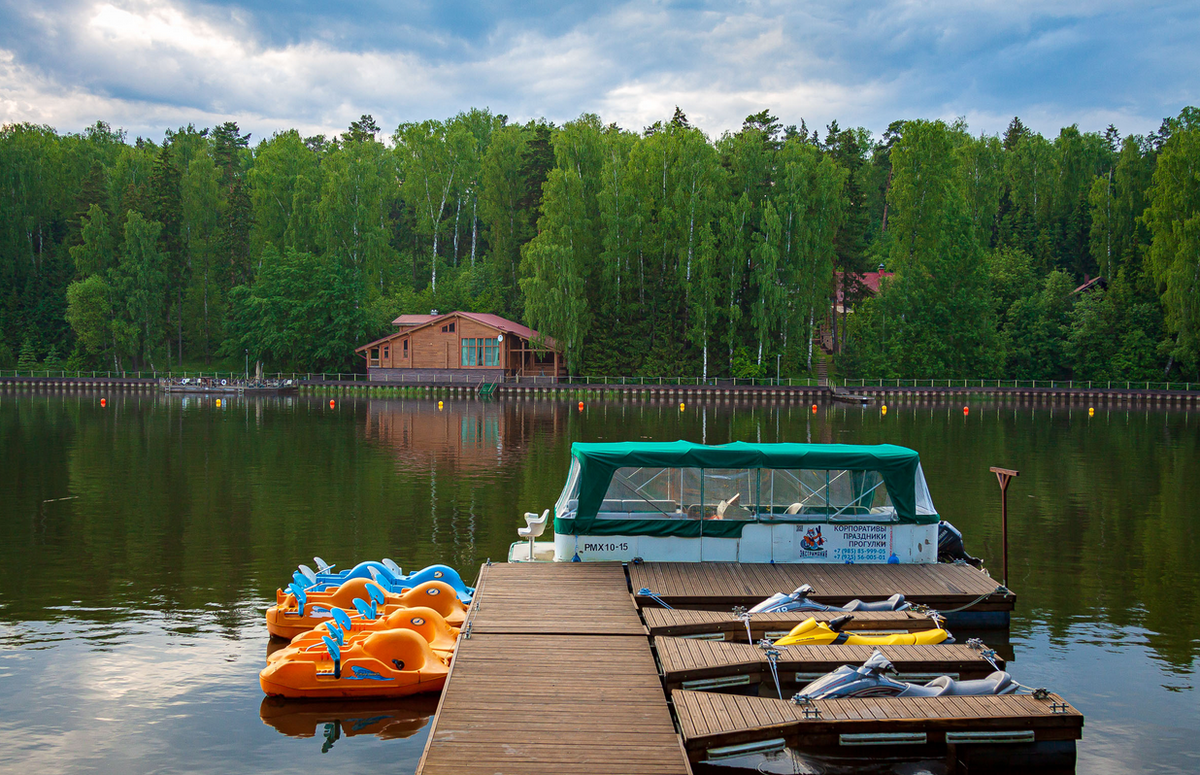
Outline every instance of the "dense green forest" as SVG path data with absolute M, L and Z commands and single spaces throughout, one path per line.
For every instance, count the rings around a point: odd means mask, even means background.
M 572 374 L 759 376 L 808 374 L 823 339 L 843 376 L 1196 380 L 1200 347 L 1200 110 L 1188 107 L 1148 136 L 1063 129 L 1050 140 L 1013 119 L 1003 136 L 972 135 L 963 122 L 897 121 L 879 138 L 862 128 L 784 126 L 767 111 L 748 117 L 740 130 L 709 139 L 677 108 L 673 117 L 634 133 L 586 114 L 559 127 L 544 121 L 517 124 L 485 110 L 400 126 L 387 138 L 369 115 L 335 138 L 284 131 L 255 143 L 234 124 L 167 131 L 162 143 L 129 138 L 101 122 L 76 135 L 24 123 L 0 128 L 0 366 L 167 370 L 257 360 L 271 370 L 336 370 L 355 366 L 354 347 L 386 332 L 397 313 L 458 309 L 497 313 L 527 323 L 564 343 Z M 875 296 L 857 278 L 882 267 L 889 273 Z M 832 313 L 839 276 L 846 278 L 843 313 Z

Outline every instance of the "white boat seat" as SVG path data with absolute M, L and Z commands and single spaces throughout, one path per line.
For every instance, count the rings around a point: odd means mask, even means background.
M 518 534 L 523 538 L 527 538 L 531 540 L 542 535 L 547 524 L 550 510 L 546 509 L 539 517 L 536 513 L 526 512 L 524 516 L 527 523 L 526 528 L 518 528 Z
M 792 504 L 788 507 L 784 513 L 788 515 L 793 515 L 798 514 L 803 507 L 803 503 L 797 502 Z

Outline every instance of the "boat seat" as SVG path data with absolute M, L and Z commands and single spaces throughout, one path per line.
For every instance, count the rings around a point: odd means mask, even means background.
M 518 533 L 521 537 L 530 539 L 531 540 L 542 535 L 545 529 L 547 523 L 550 509 L 546 509 L 539 517 L 536 513 L 526 512 L 524 516 L 527 524 L 526 528 L 519 528 Z
M 984 679 L 959 681 L 947 676 L 940 676 L 924 685 L 912 685 L 899 696 L 906 697 L 979 696 L 985 696 L 1012 693 L 1015 688 L 1010 675 L 1004 671 L 995 671 Z
M 529 543 L 529 561 L 533 562 L 535 558 L 535 539 L 543 534 L 548 520 L 550 510 L 546 509 L 539 517 L 536 513 L 530 512 L 526 512 L 524 516 L 527 524 L 526 528 L 518 528 L 518 535 L 523 538 L 527 538 Z
M 854 599 L 850 601 L 844 606 L 842 606 L 842 610 L 862 612 L 869 611 L 899 611 L 907 608 L 903 594 L 896 593 L 883 601 L 877 601 L 868 603 L 858 599 Z

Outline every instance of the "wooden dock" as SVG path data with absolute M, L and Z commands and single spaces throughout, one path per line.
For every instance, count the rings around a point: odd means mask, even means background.
M 1058 697 L 872 698 L 819 701 L 805 708 L 786 701 L 720 691 L 747 691 L 772 682 L 766 651 L 745 641 L 745 623 L 728 610 L 809 582 L 822 600 L 879 599 L 900 591 L 913 600 L 947 608 L 977 601 L 1006 616 L 1015 599 L 986 575 L 965 566 L 797 565 L 558 563 L 484 565 L 418 769 L 421 775 L 519 773 L 670 775 L 691 773 L 691 763 L 708 759 L 711 749 L 767 741 L 770 745 L 847 746 L 880 739 L 894 743 L 954 744 L 981 751 L 994 742 L 1050 744 L 1072 747 L 1081 734 L 1082 716 Z M 978 650 L 958 644 L 880 647 L 904 679 L 918 680 L 944 674 L 970 680 L 994 670 Z M 874 646 L 782 646 L 776 666 L 783 683 L 801 684 L 845 664 L 858 665 L 870 656 Z M 857 613 L 846 629 L 914 632 L 934 625 L 927 616 L 909 611 Z M 825 621 L 841 614 L 829 612 L 752 615 L 752 637 L 787 630 L 809 616 Z M 635 593 L 645 587 L 670 604 L 690 604 L 695 610 L 662 609 L 653 595 Z M 702 680 L 718 691 L 691 691 Z
M 631 585 L 640 606 L 658 606 L 660 601 L 676 608 L 728 610 L 737 605 L 749 607 L 778 592 L 789 593 L 803 584 L 809 584 L 816 591 L 809 597 L 817 603 L 839 605 L 855 598 L 868 602 L 886 599 L 897 592 L 903 594 L 907 601 L 943 611 L 969 606 L 969 610 L 947 617 L 951 625 L 981 627 L 1007 627 L 1010 612 L 1015 608 L 1016 596 L 985 573 L 967 565 L 937 564 L 769 564 L 730 563 L 671 563 L 647 562 L 628 566 Z M 649 590 L 653 595 L 638 594 L 644 589 Z
M 996 669 L 976 650 L 968 646 L 955 644 L 921 646 L 817 645 L 799 645 L 780 647 L 777 668 L 781 680 L 791 683 L 805 683 L 844 665 L 859 665 L 870 657 L 877 647 L 894 665 L 901 678 L 908 680 L 929 680 L 942 674 L 963 679 L 984 678 Z M 665 683 L 668 689 L 707 687 L 724 679 L 727 686 L 734 686 L 736 682 L 725 680 L 735 677 L 743 678 L 741 684 L 754 685 L 771 682 L 768 657 L 763 649 L 743 642 L 718 642 L 685 638 L 659 637 L 654 640 Z M 995 660 L 1002 670 L 1005 662 L 996 656 Z
M 1082 738 L 1083 715 L 1054 693 L 1040 700 L 1027 694 L 977 697 L 905 698 L 888 697 L 827 700 L 818 700 L 808 705 L 795 705 L 785 700 L 691 691 L 675 691 L 672 698 L 689 757 L 694 762 L 705 758 L 711 749 L 777 738 L 794 747 L 876 746 L 890 734 L 893 744 L 959 744 L 963 743 L 1073 741 Z
M 498 564 L 484 567 L 418 770 L 426 775 L 458 773 L 551 773 L 665 775 L 691 773 L 670 713 L 645 632 L 619 563 L 577 563 L 573 564 Z
M 731 613 L 682 609 L 644 608 L 642 614 L 651 636 L 696 637 L 747 642 L 746 623 Z M 914 632 L 937 628 L 934 620 L 925 615 L 910 611 L 857 612 L 841 629 L 849 632 L 863 633 L 867 632 L 884 633 Z M 750 638 L 755 642 L 765 637 L 777 640 L 797 625 L 811 618 L 824 623 L 846 614 L 839 612 L 818 612 L 785 612 L 756 614 L 749 617 Z

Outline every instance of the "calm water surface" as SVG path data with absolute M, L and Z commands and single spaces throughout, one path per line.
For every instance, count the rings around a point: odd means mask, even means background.
M 967 417 L 959 404 L 897 403 L 884 416 L 875 408 L 704 405 L 589 403 L 581 414 L 572 402 L 473 402 L 351 398 L 301 398 L 226 400 L 119 394 L 63 394 L 0 393 L 0 770 L 55 773 L 285 772 L 320 764 L 334 771 L 414 771 L 435 705 L 427 699 L 359 706 L 265 703 L 256 680 L 268 647 L 263 612 L 296 565 L 318 554 L 344 568 L 361 559 L 391 556 L 407 570 L 445 561 L 473 579 L 481 561 L 503 559 L 524 513 L 551 506 L 562 485 L 572 440 L 893 442 L 919 449 L 935 503 L 966 535 L 967 548 L 999 573 L 998 494 L 990 464 L 1021 469 L 1010 490 L 1010 586 L 1020 595 L 1010 634 L 1011 671 L 1020 682 L 1060 691 L 1087 715 L 1079 773 L 1200 772 L 1197 670 L 1200 647 L 1200 423 L 1195 413 L 1039 408 L 971 401 Z

